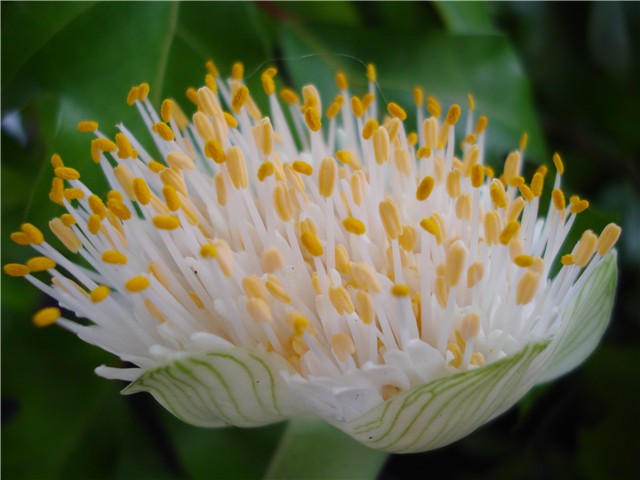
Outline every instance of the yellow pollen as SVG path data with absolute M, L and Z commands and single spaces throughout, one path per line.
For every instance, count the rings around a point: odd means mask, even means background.
M 267 280 L 265 284 L 268 291 L 272 296 L 281 302 L 287 304 L 291 304 L 291 298 L 287 294 L 278 278 L 275 275 L 271 274 L 267 276 Z
M 213 159 L 216 163 L 221 164 L 226 161 L 226 155 L 222 146 L 216 139 L 211 139 L 206 142 L 204 150 L 207 157 Z
M 440 228 L 437 222 L 431 218 L 425 218 L 420 221 L 420 226 L 426 231 L 435 237 L 438 244 L 440 244 L 442 240 L 442 236 L 440 230 Z
M 342 103 L 336 99 L 328 108 L 326 112 L 326 116 L 328 119 L 332 119 L 336 117 L 340 111 L 341 107 L 342 107 Z
M 390 138 L 389 133 L 386 128 L 380 126 L 375 132 L 373 136 L 374 150 L 375 157 L 377 165 L 381 165 L 389 161 L 390 153 Z
M 162 230 L 172 230 L 176 229 L 180 227 L 180 222 L 178 217 L 170 215 L 156 215 L 152 220 L 155 227 Z
M 561 264 L 567 266 L 569 266 L 575 264 L 575 261 L 572 254 L 566 254 L 561 257 Z
M 471 221 L 472 217 L 473 203 L 471 195 L 467 194 L 462 194 L 458 199 L 455 206 L 456 210 L 456 216 L 462 220 Z
M 71 252 L 76 253 L 81 248 L 82 244 L 77 236 L 70 227 L 64 224 L 62 220 L 58 218 L 55 218 L 49 222 L 49 227 L 52 232 Z
M 144 178 L 139 177 L 134 179 L 132 184 L 136 200 L 143 205 L 147 205 L 151 199 L 151 193 L 149 188 Z
M 290 105 L 294 105 L 299 104 L 300 100 L 296 92 L 289 88 L 283 88 L 279 94 L 281 99 L 285 104 Z
M 559 175 L 562 175 L 564 172 L 564 165 L 562 159 L 558 153 L 556 151 L 553 156 L 553 162 Z
M 517 220 L 521 213 L 525 205 L 525 201 L 522 197 L 518 197 L 513 201 L 509 205 L 505 218 L 506 222 L 509 222 L 513 220 Z
M 335 254 L 336 268 L 338 272 L 344 275 L 349 274 L 351 270 L 350 260 L 348 252 L 345 246 L 341 244 L 337 244 L 335 248 Z
M 293 216 L 293 207 L 289 198 L 285 185 L 282 183 L 278 183 L 274 189 L 273 196 L 274 206 L 277 214 L 282 221 L 286 222 L 291 220 Z
M 162 139 L 166 141 L 170 141 L 174 140 L 175 136 L 172 129 L 165 123 L 159 122 L 152 126 L 152 130 L 159 135 Z
M 460 170 L 451 170 L 447 176 L 446 183 L 446 189 L 448 194 L 451 198 L 456 199 L 460 194 Z
M 431 156 L 432 151 L 431 147 L 423 146 L 418 149 L 418 150 L 416 154 L 418 158 L 426 158 L 430 156 Z
M 474 96 L 470 93 L 469 92 L 467 96 L 468 106 L 470 111 L 474 111 L 476 107 L 475 102 Z
M 464 270 L 467 254 L 467 250 L 462 241 L 457 240 L 449 248 L 447 254 L 445 266 L 445 279 L 449 285 L 454 286 L 458 284 Z
M 141 83 L 138 87 L 138 100 L 143 101 L 147 99 L 150 89 L 150 88 L 149 84 L 145 82 L 146 83 Z
M 494 170 L 490 167 L 488 166 L 484 166 L 483 168 L 485 176 L 489 178 L 489 179 L 493 179 L 495 176 Z
M 245 294 L 248 298 L 259 298 L 265 301 L 268 301 L 268 294 L 267 290 L 257 275 L 251 275 L 243 278 L 242 281 L 242 287 Z
M 305 109 L 304 113 L 305 121 L 310 130 L 314 132 L 318 132 L 322 125 L 320 117 L 318 110 L 314 107 L 310 107 Z
M 396 103 L 394 102 L 390 102 L 387 106 L 387 110 L 390 115 L 401 120 L 402 121 L 406 120 L 407 116 L 406 111 Z
M 101 218 L 99 215 L 95 214 L 91 214 L 88 219 L 87 224 L 89 230 L 93 235 L 97 235 L 99 232 L 101 228 Z
M 540 172 L 536 172 L 533 177 L 531 183 L 531 191 L 536 198 L 541 196 L 544 184 L 544 175 Z
M 371 138 L 379 127 L 379 125 L 376 119 L 370 118 L 365 124 L 362 131 L 362 135 L 363 139 L 367 140 L 371 139 Z
M 28 245 L 31 243 L 28 236 L 22 232 L 12 232 L 10 235 L 10 239 L 15 243 L 19 245 L 24 246 Z
M 342 90 L 347 90 L 348 88 L 348 82 L 346 76 L 343 72 L 338 72 L 335 77 L 336 83 L 339 89 Z
M 311 256 L 318 257 L 323 254 L 323 248 L 317 236 L 311 232 L 306 231 L 301 234 L 300 240 L 302 244 L 305 249 Z
M 361 100 L 363 108 L 366 112 L 374 101 L 375 97 L 370 91 L 363 96 Z
M 368 65 L 367 63 L 367 68 L 366 72 L 367 78 L 369 82 L 376 82 L 377 75 L 376 68 L 374 64 L 369 63 Z
M 484 273 L 484 265 L 480 262 L 474 262 L 469 268 L 467 272 L 467 287 L 470 289 L 477 285 L 483 277 Z
M 374 319 L 375 312 L 373 302 L 371 298 L 367 293 L 362 290 L 358 290 L 356 294 L 355 301 L 355 308 L 358 315 L 363 322 L 368 325 L 372 323 Z
M 25 265 L 16 263 L 12 263 L 4 265 L 3 270 L 7 275 L 14 277 L 22 277 L 28 275 L 31 271 L 29 267 Z
M 519 255 L 518 255 L 514 258 L 514 262 L 517 266 L 525 268 L 531 266 L 534 264 L 534 260 L 532 256 L 523 254 Z
M 131 278 L 125 284 L 125 288 L 131 292 L 135 293 L 140 292 L 146 289 L 150 286 L 150 282 L 147 276 L 142 275 L 138 275 Z
M 618 240 L 621 233 L 621 229 L 617 224 L 610 223 L 604 228 L 599 237 L 596 246 L 598 255 L 602 257 L 608 253 Z
M 560 211 L 564 211 L 566 206 L 565 196 L 561 189 L 554 189 L 552 192 L 552 197 L 554 205 L 555 208 Z
M 154 160 L 153 160 L 147 165 L 149 169 L 155 173 L 159 173 L 163 170 L 167 168 L 167 167 L 160 163 Z
M 285 266 L 284 258 L 281 252 L 278 248 L 273 247 L 265 250 L 262 254 L 261 259 L 261 263 L 263 270 L 267 273 L 273 273 L 279 270 Z
M 526 271 L 518 283 L 516 289 L 516 305 L 524 305 L 529 303 L 533 298 L 537 290 L 541 275 L 538 273 L 531 271 Z
M 21 224 L 21 230 L 29 239 L 31 243 L 38 245 L 42 244 L 44 241 L 44 236 L 38 228 L 33 225 L 29 223 Z
M 507 206 L 506 194 L 504 189 L 504 185 L 497 179 L 493 179 L 490 185 L 490 195 L 495 208 L 503 208 Z
M 97 130 L 99 126 L 97 122 L 93 121 L 80 121 L 77 125 L 77 130 L 80 132 L 85 133 L 89 133 L 93 132 Z
M 137 86 L 132 86 L 129 92 L 128 93 L 127 98 L 126 100 L 128 105 L 131 106 L 138 100 L 139 94 L 139 87 Z
M 169 185 L 165 185 L 162 190 L 163 195 L 166 204 L 170 211 L 176 211 L 181 207 L 181 202 L 176 190 L 173 186 Z
M 339 332 L 338 334 L 332 336 L 331 341 L 331 345 L 333 350 L 340 361 L 345 361 L 347 357 L 355 353 L 355 347 L 352 340 L 350 336 L 343 332 Z
M 440 104 L 436 98 L 432 96 L 427 96 L 426 101 L 427 106 L 427 110 L 432 117 L 436 118 L 440 118 L 441 114 L 441 108 Z
M 49 195 L 49 199 L 54 203 L 61 205 L 63 205 L 64 191 L 64 182 L 61 178 L 55 177 L 52 180 L 52 184 L 51 189 Z
M 184 153 L 180 151 L 174 151 L 167 154 L 165 159 L 168 164 L 172 168 L 177 171 L 182 170 L 194 170 L 195 166 L 194 162 Z
M 504 178 L 506 183 L 509 184 L 513 179 L 519 175 L 521 161 L 521 157 L 520 152 L 516 151 L 510 153 L 507 158 L 505 163 L 504 170 Z
M 365 111 L 364 107 L 360 98 L 354 95 L 351 99 L 351 108 L 354 115 L 354 116 L 359 117 L 358 118 L 363 116 Z
M 572 214 L 576 214 L 581 213 L 586 210 L 589 206 L 589 202 L 587 200 L 581 199 L 573 203 L 570 207 L 570 211 Z
M 57 153 L 52 155 L 50 161 L 51 165 L 54 170 L 60 167 L 64 167 L 64 163 L 59 154 L 58 155 Z
M 218 172 L 214 177 L 214 182 L 216 193 L 216 199 L 219 205 L 226 206 L 227 202 L 227 191 L 222 173 Z
M 93 303 L 98 303 L 106 299 L 111 291 L 107 286 L 101 285 L 93 289 L 90 293 L 90 297 Z
M 419 201 L 424 201 L 429 197 L 433 190 L 435 183 L 434 177 L 429 176 L 425 176 L 420 183 L 416 191 L 416 199 Z
M 229 147 L 227 154 L 227 159 L 226 163 L 229 175 L 235 188 L 238 189 L 246 189 L 248 186 L 248 175 L 244 156 L 240 147 Z
M 479 188 L 484 182 L 484 170 L 483 165 L 479 164 L 474 164 L 471 168 L 471 183 L 474 188 Z
M 325 157 L 321 162 L 318 174 L 318 186 L 320 195 L 326 198 L 330 197 L 333 193 L 337 180 L 338 175 L 337 168 L 337 164 L 335 159 L 331 157 Z
M 97 215 L 102 219 L 106 216 L 107 212 L 106 208 L 102 200 L 98 195 L 91 194 L 88 199 L 89 206 L 92 212 Z
M 528 143 L 528 134 L 527 132 L 523 132 L 523 134 L 521 136 L 519 144 L 519 148 L 520 152 L 524 152 L 526 150 Z
M 105 138 L 97 138 L 92 140 L 91 145 L 91 155 L 92 159 L 95 163 L 99 163 L 100 159 L 101 152 L 107 152 L 112 153 L 117 150 L 117 145 L 112 141 Z
M 161 117 L 164 122 L 169 122 L 171 118 L 171 116 L 173 105 L 173 100 L 169 99 L 166 99 L 162 102 L 161 107 Z
M 390 239 L 394 240 L 398 238 L 402 230 L 402 225 L 400 219 L 400 214 L 398 206 L 395 202 L 390 199 L 382 201 L 379 205 L 379 214 L 386 232 Z
M 518 187 L 521 196 L 528 202 L 529 202 L 533 201 L 534 197 L 532 190 L 526 185 L 523 184 Z
M 268 177 L 274 174 L 274 166 L 272 162 L 266 162 L 262 163 L 259 168 L 257 174 L 258 179 L 262 182 Z
M 244 85 L 243 85 L 238 88 L 233 97 L 232 102 L 232 107 L 234 112 L 236 113 L 240 112 L 241 108 L 246 104 L 249 99 L 249 92 L 248 88 Z
M 500 232 L 500 217 L 497 211 L 494 210 L 486 213 L 484 217 L 484 225 L 485 239 L 488 245 L 493 245 L 498 243 Z
M 455 368 L 459 368 L 461 366 L 463 357 L 463 353 L 460 347 L 457 343 L 449 343 L 447 346 L 448 350 L 454 355 L 454 358 L 448 363 Z
M 455 104 L 450 107 L 445 120 L 447 124 L 451 125 L 455 125 L 459 119 L 461 112 L 460 106 L 456 104 Z
M 408 145 L 412 147 L 416 145 L 418 142 L 418 136 L 416 132 L 410 132 L 407 136 L 407 141 Z
M 305 162 L 297 160 L 293 162 L 293 168 L 296 172 L 309 176 L 311 175 L 313 171 L 313 167 L 309 164 Z
M 351 299 L 347 291 L 344 287 L 340 286 L 338 287 L 330 287 L 328 292 L 330 301 L 339 315 L 348 314 L 354 313 L 355 309 Z
M 361 235 L 366 232 L 366 228 L 363 222 L 353 217 L 347 217 L 342 223 L 346 231 L 357 235 Z
M 591 230 L 586 230 L 582 235 L 572 254 L 575 264 L 583 268 L 590 260 L 596 250 L 598 238 Z
M 61 312 L 58 308 L 54 307 L 47 307 L 38 311 L 32 318 L 32 322 L 35 326 L 40 328 L 48 326 L 54 324 L 61 316 Z
M 511 240 L 515 238 L 518 233 L 520 228 L 520 224 L 515 220 L 509 222 L 500 234 L 499 240 L 502 245 L 507 245 Z
M 85 196 L 85 192 L 78 188 L 66 188 L 63 193 L 66 200 L 70 202 L 74 200 L 79 200 L 84 198 Z
M 483 115 L 479 117 L 477 121 L 475 130 L 475 134 L 478 135 L 482 134 L 486 129 L 488 125 L 488 118 Z
M 238 122 L 234 116 L 227 112 L 223 112 L 223 115 L 226 123 L 228 127 L 234 129 L 238 127 Z
M 415 104 L 415 106 L 419 108 L 423 105 L 424 101 L 424 92 L 422 88 L 418 86 L 415 86 L 412 92 L 413 96 L 413 100 Z
M 232 65 L 231 76 L 232 80 L 240 81 L 243 79 L 244 71 L 244 66 L 242 62 L 236 62 Z
M 261 76 L 262 85 L 266 95 L 272 95 L 275 91 L 276 90 L 275 83 L 273 79 L 273 76 L 269 75 L 267 71 L 265 71 Z
M 127 259 L 126 255 L 121 252 L 113 250 L 105 250 L 102 255 L 102 260 L 106 263 L 112 264 L 123 265 L 127 264 Z
M 200 253 L 201 256 L 205 258 L 215 258 L 218 256 L 218 252 L 216 248 L 213 244 L 208 243 L 201 246 Z
M 406 297 L 409 295 L 410 291 L 408 286 L 404 284 L 394 284 L 391 289 L 391 294 L 396 297 L 401 298 Z

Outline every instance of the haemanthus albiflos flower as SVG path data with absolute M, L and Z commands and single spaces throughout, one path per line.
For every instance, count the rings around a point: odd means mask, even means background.
M 367 66 L 368 92 L 359 98 L 351 93 L 344 73 L 336 76 L 339 94 L 326 110 L 314 85 L 302 87 L 302 99 L 288 87 L 276 94 L 274 67 L 261 74 L 271 115 L 262 115 L 243 81 L 242 64 L 234 64 L 230 79 L 223 79 L 210 61 L 205 87 L 186 91 L 196 110 L 190 121 L 174 100 L 164 100 L 158 113 L 148 98 L 148 84 L 132 87 L 127 99 L 139 112 L 155 143 L 153 151 L 142 145 L 123 124 L 112 141 L 91 120 L 78 123 L 78 130 L 93 133 L 90 157 L 101 168 L 111 188 L 105 199 L 95 195 L 57 154 L 51 158 L 55 176 L 49 197 L 68 211 L 49 223 L 50 231 L 79 260 L 73 261 L 50 245 L 36 226 L 26 223 L 10 237 L 40 254 L 23 264 L 5 264 L 5 273 L 25 278 L 77 317 L 65 319 L 57 307 L 44 308 L 33 317 L 38 326 L 56 323 L 135 366 L 124 368 L 98 367 L 100 376 L 132 382 L 124 393 L 147 391 L 179 418 L 199 426 L 255 426 L 303 415 L 318 416 L 369 446 L 395 452 L 422 451 L 451 443 L 506 410 L 536 384 L 574 369 L 595 347 L 609 321 L 616 281 L 615 244 L 621 229 L 611 223 L 599 235 L 587 230 L 570 252 L 561 256 L 564 241 L 577 215 L 589 204 L 575 195 L 567 200 L 560 186 L 564 168 L 561 157 L 554 155 L 555 174 L 540 166 L 528 182 L 521 174 L 527 135 L 507 158 L 499 179 L 484 161 L 487 117 L 476 117 L 473 96 L 463 122 L 460 106 L 452 105 L 443 117 L 438 101 L 415 88 L 416 132 L 407 133 L 406 110 L 391 102 L 380 116 L 375 67 Z M 546 176 L 553 176 L 548 211 L 539 218 Z M 51 275 L 51 282 L 42 281 L 42 270 Z M 562 264 L 552 279 L 553 262 Z

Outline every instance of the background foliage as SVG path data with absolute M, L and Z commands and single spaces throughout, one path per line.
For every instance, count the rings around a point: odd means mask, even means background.
M 561 151 L 567 165 L 567 191 L 590 198 L 592 207 L 575 230 L 589 226 L 597 230 L 611 220 L 622 224 L 620 289 L 613 322 L 600 349 L 581 369 L 552 384 L 539 387 L 506 415 L 460 442 L 436 452 L 391 457 L 379 475 L 383 479 L 413 478 L 417 472 L 436 472 L 440 478 L 628 478 L 639 469 L 637 432 L 640 377 L 639 333 L 640 289 L 640 195 L 638 115 L 640 108 L 640 4 L 614 3 L 564 4 L 534 3 L 202 3 L 2 3 L 2 263 L 26 259 L 29 253 L 5 240 L 26 218 L 42 228 L 57 209 L 46 200 L 51 174 L 47 159 L 56 151 L 72 166 L 82 169 L 83 177 L 92 188 L 105 190 L 89 160 L 88 138 L 74 131 L 78 119 L 98 119 L 105 133 L 114 134 L 117 121 L 138 126 L 134 111 L 123 101 L 130 85 L 150 81 L 155 103 L 168 96 L 184 101 L 185 87 L 202 83 L 205 60 L 213 58 L 226 75 L 233 61 L 244 60 L 248 84 L 258 89 L 260 69 L 273 64 L 279 66 L 279 80 L 298 86 L 313 80 L 326 95 L 335 95 L 333 76 L 337 68 L 348 72 L 354 90 L 364 89 L 364 61 L 377 63 L 382 96 L 410 107 L 410 88 L 419 84 L 446 104 L 464 101 L 468 90 L 475 94 L 479 110 L 490 117 L 489 157 L 501 160 L 526 129 L 531 137 L 528 159 L 531 163 L 549 162 L 551 149 Z M 204 430 L 182 424 L 145 396 L 119 397 L 120 385 L 97 378 L 91 370 L 99 364 L 116 361 L 59 329 L 35 330 L 29 323 L 31 313 L 48 301 L 23 282 L 2 277 L 2 473 L 4 478 L 258 478 L 263 475 L 284 428 L 280 425 L 251 430 Z M 16 118 L 22 129 L 10 128 Z

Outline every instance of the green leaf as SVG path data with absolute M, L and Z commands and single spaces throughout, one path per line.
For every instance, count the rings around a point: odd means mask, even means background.
M 546 355 L 541 355 L 549 343 L 544 342 L 528 345 L 519 353 L 484 367 L 441 379 L 413 389 L 398 395 L 361 416 L 340 427 L 362 443 L 373 448 L 400 453 L 420 452 L 445 446 L 467 435 L 488 421 L 505 411 L 518 401 L 533 385 L 545 363 Z
M 534 110 L 529 84 L 505 38 L 497 35 L 469 35 L 461 36 L 433 33 L 385 35 L 383 31 L 370 30 L 358 31 L 351 29 L 331 26 L 301 27 L 295 24 L 283 30 L 282 43 L 285 54 L 285 63 L 295 86 L 314 82 L 326 104 L 338 93 L 334 81 L 335 71 L 342 70 L 348 74 L 352 91 L 359 96 L 366 91 L 365 64 L 371 61 L 377 66 L 380 102 L 395 101 L 407 107 L 413 105 L 412 90 L 415 85 L 423 85 L 427 94 L 436 96 L 442 103 L 445 110 L 452 103 L 465 103 L 468 91 L 474 93 L 478 113 L 490 117 L 485 149 L 488 162 L 493 164 L 502 163 L 507 153 L 517 147 L 522 132 L 528 131 L 530 140 L 527 155 L 528 160 L 539 163 L 547 159 L 546 148 Z M 386 38 L 372 51 L 370 47 L 370 38 Z M 408 131 L 412 130 L 415 120 L 414 115 L 406 123 Z M 465 115 L 459 123 L 465 125 Z
M 575 298 L 566 308 L 561 329 L 552 341 L 550 348 L 555 352 L 539 382 L 549 381 L 570 371 L 580 364 L 593 352 L 600 341 L 610 320 L 614 301 L 618 275 L 617 262 L 617 253 L 614 249 L 605 257 L 591 274 Z
M 377 477 L 379 471 L 387 457 L 386 453 L 374 450 L 366 447 L 321 420 L 312 418 L 297 418 L 290 421 L 265 476 L 265 480 L 286 479 L 373 479 Z
M 474 1 L 451 2 L 443 1 L 437 1 L 433 3 L 439 12 L 444 22 L 447 29 L 450 33 L 461 34 L 486 34 L 495 32 L 489 11 L 489 7 L 486 2 Z

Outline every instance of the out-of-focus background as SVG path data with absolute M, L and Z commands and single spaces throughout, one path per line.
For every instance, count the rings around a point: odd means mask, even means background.
M 378 478 L 392 480 L 435 475 L 441 479 L 474 478 L 632 478 L 640 469 L 639 415 L 640 393 L 640 158 L 640 3 L 359 3 L 291 3 L 269 2 L 229 3 L 38 3 L 2 2 L 2 263 L 27 259 L 30 252 L 9 242 L 8 235 L 27 219 L 46 230 L 47 219 L 61 212 L 47 200 L 52 173 L 47 159 L 57 151 L 69 165 L 80 169 L 87 184 L 103 193 L 98 172 L 89 157 L 89 136 L 74 131 L 78 119 L 96 119 L 108 135 L 120 120 L 138 130 L 141 124 L 125 100 L 130 85 L 149 81 L 153 102 L 173 96 L 188 110 L 185 88 L 203 84 L 205 61 L 213 58 L 225 76 L 235 60 L 244 60 L 247 82 L 260 99 L 259 73 L 270 64 L 279 67 L 278 83 L 298 86 L 313 80 L 327 97 L 337 94 L 333 78 L 336 70 L 345 70 L 356 95 L 365 92 L 365 62 L 377 64 L 381 94 L 412 110 L 411 89 L 418 84 L 448 107 L 453 102 L 465 103 L 468 91 L 475 94 L 478 111 L 490 117 L 488 156 L 499 164 L 526 129 L 531 139 L 527 155 L 531 170 L 558 150 L 566 162 L 565 189 L 592 201 L 575 228 L 577 236 L 586 228 L 600 229 L 612 220 L 624 227 L 619 249 L 620 281 L 613 320 L 600 348 L 582 367 L 556 382 L 536 388 L 517 407 L 460 442 L 431 453 L 390 457 Z M 180 423 L 146 396 L 120 397 L 122 384 L 97 378 L 92 371 L 99 363 L 117 364 L 117 360 L 58 328 L 36 329 L 30 323 L 31 314 L 48 301 L 26 282 L 2 276 L 2 477 L 7 478 L 261 478 L 283 428 L 203 430 Z

